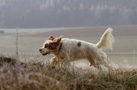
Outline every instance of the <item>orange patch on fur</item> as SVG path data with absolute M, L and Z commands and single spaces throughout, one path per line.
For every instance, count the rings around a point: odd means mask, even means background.
M 77 42 L 79 43 L 76 45 L 81 46 L 81 42 Z

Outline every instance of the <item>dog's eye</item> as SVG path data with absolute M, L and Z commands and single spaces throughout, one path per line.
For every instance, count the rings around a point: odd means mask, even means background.
M 48 44 L 45 44 L 44 48 L 47 48 L 48 46 Z

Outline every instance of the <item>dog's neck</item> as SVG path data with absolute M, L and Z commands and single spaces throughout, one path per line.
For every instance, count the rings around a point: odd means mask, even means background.
M 64 44 L 60 43 L 57 48 L 57 51 L 51 53 L 53 53 L 57 58 L 60 54 L 61 49 L 62 51 L 62 45 Z
M 62 47 L 62 43 L 60 43 L 58 47 L 58 51 L 61 51 Z

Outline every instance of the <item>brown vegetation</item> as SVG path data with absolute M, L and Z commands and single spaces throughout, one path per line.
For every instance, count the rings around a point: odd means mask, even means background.
M 6 61 L 6 62 L 0 65 L 0 89 L 3 90 L 44 90 L 89 90 L 132 90 L 136 90 L 137 88 L 137 70 L 124 70 L 121 68 L 111 71 L 107 73 L 102 71 L 103 72 L 98 72 L 98 75 L 97 73 L 86 70 L 86 71 L 81 69 L 76 67 L 72 69 L 66 68 L 51 69 L 48 65 L 43 65 L 39 63 L 22 63 L 18 61 L 13 58 L 2 56 L 1 55 L 0 61 Z M 13 64 L 9 64 L 12 59 L 14 62 L 14 66 Z

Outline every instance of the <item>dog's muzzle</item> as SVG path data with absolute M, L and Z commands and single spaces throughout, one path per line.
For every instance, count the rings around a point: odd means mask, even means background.
M 49 52 L 43 53 L 41 48 L 40 50 L 39 48 L 39 51 L 43 56 L 49 54 L 51 53 Z
M 43 56 L 46 55 L 50 54 L 50 52 L 45 52 L 47 53 L 42 53 Z

